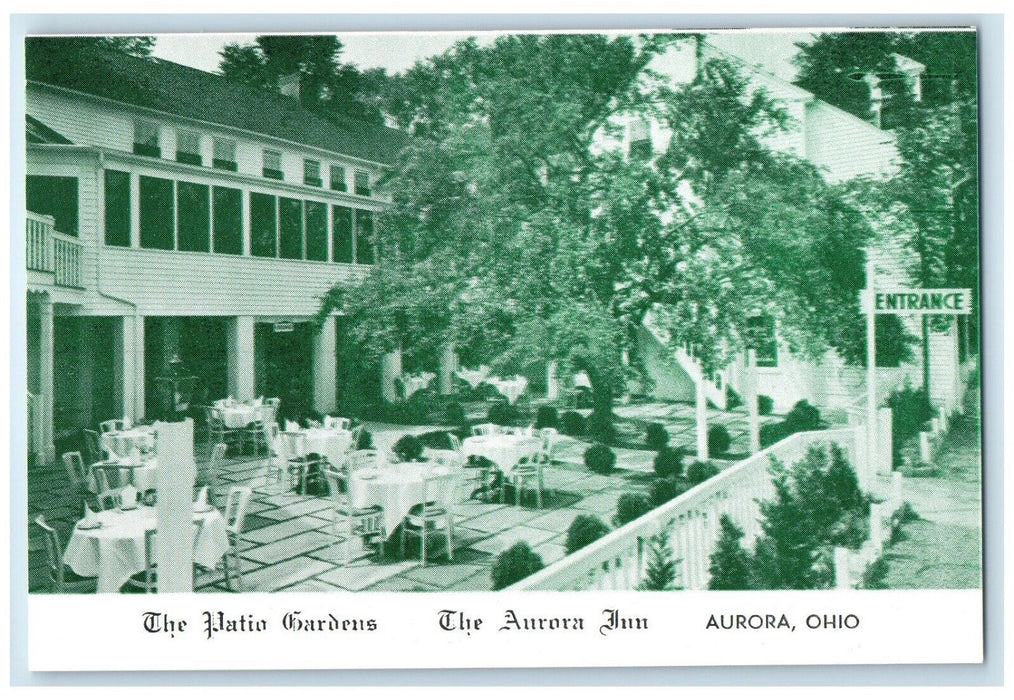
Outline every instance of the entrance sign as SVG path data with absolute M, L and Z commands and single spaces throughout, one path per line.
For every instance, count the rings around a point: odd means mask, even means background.
M 294 322 L 277 322 L 273 324 L 273 329 L 275 333 L 281 333 L 292 332 L 294 329 Z
M 941 288 L 935 289 L 900 288 L 894 289 L 877 290 L 873 293 L 867 290 L 860 296 L 864 313 L 903 315 L 904 314 L 923 315 L 927 314 L 966 315 L 971 313 L 972 293 L 971 289 L 959 289 Z

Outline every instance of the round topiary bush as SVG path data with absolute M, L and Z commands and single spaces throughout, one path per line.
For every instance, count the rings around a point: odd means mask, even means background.
M 652 481 L 649 491 L 649 498 L 654 507 L 658 507 L 668 502 L 677 497 L 687 490 L 687 484 L 683 479 L 677 478 L 669 478 L 663 479 L 659 478 Z
M 769 396 L 761 394 L 757 396 L 758 410 L 759 414 L 763 416 L 770 415 L 774 409 L 774 400 Z
M 645 442 L 650 449 L 658 451 L 665 447 L 668 443 L 670 437 L 667 431 L 663 425 L 659 423 L 650 423 L 647 425 Z
M 684 450 L 680 447 L 672 447 L 664 446 L 657 454 L 654 460 L 654 469 L 657 476 L 661 478 L 669 478 L 682 476 L 683 470 Z
M 491 571 L 493 590 L 500 590 L 532 575 L 544 567 L 541 557 L 532 551 L 529 545 L 523 541 L 519 541 L 498 555 Z
M 723 425 L 715 425 L 709 428 L 707 437 L 708 441 L 709 454 L 720 455 L 726 453 L 731 445 L 731 437 L 727 428 Z
M 568 529 L 565 546 L 565 550 L 568 555 L 592 543 L 610 532 L 608 525 L 598 517 L 594 515 L 579 515 L 573 521 Z
M 611 472 L 615 466 L 616 460 L 616 454 L 612 449 L 605 445 L 600 443 L 596 443 L 587 449 L 584 454 L 584 460 L 585 464 L 591 471 L 601 474 L 607 474 Z
M 710 462 L 697 461 L 690 465 L 687 470 L 687 479 L 691 485 L 697 485 L 718 474 L 720 470 L 715 465 Z
M 405 435 L 398 439 L 391 449 L 401 462 L 408 462 L 417 461 L 421 459 L 424 449 L 424 444 L 419 438 L 413 435 Z
M 594 413 L 589 416 L 587 423 L 587 431 L 590 437 L 599 442 L 606 444 L 615 444 L 617 436 L 617 431 L 610 417 Z
M 538 407 L 536 414 L 536 418 L 535 425 L 536 429 L 551 428 L 558 428 L 559 421 L 559 417 L 557 409 L 551 406 L 543 405 Z
M 815 407 L 811 405 L 804 399 L 797 402 L 786 416 L 784 421 L 792 432 L 797 432 L 817 430 L 821 427 L 821 418 L 819 410 Z
M 518 418 L 518 412 L 517 408 L 506 401 L 499 401 L 492 404 L 489 409 L 487 418 L 490 423 L 505 426 L 511 425 Z
M 431 431 L 417 435 L 419 440 L 425 448 L 441 450 L 449 450 L 453 448 L 448 431 Z
M 373 437 L 370 431 L 363 429 L 359 436 L 355 448 L 356 450 L 374 449 Z
M 446 422 L 451 425 L 463 425 L 466 421 L 466 415 L 463 406 L 457 402 L 450 402 L 446 407 L 445 412 Z
M 560 422 L 561 430 L 565 435 L 572 436 L 579 436 L 584 435 L 586 428 L 586 420 L 581 414 L 574 411 L 566 411 L 560 417 Z
M 639 493 L 625 493 L 621 495 L 617 502 L 617 507 L 616 512 L 613 518 L 613 523 L 615 527 L 620 527 L 638 518 L 653 509 L 652 503 L 646 495 L 638 492 Z

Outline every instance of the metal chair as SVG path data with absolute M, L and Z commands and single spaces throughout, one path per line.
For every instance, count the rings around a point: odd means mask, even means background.
M 104 452 L 101 446 L 101 440 L 98 432 L 87 428 L 83 430 L 85 438 L 85 450 L 88 454 L 87 460 L 89 465 L 104 460 Z
M 471 431 L 473 436 L 487 436 L 499 434 L 501 431 L 501 427 L 492 423 L 473 425 Z
M 95 593 L 97 586 L 97 578 L 80 576 L 63 563 L 63 549 L 57 531 L 45 521 L 44 516 L 40 515 L 34 521 L 43 531 L 45 538 L 45 544 L 49 565 L 49 575 L 53 593 Z
M 531 455 L 522 457 L 514 467 L 504 475 L 505 480 L 513 484 L 515 495 L 515 505 L 520 507 L 521 499 L 521 492 L 526 484 L 534 481 L 536 486 L 537 502 L 538 509 L 542 509 L 542 493 L 544 489 L 544 478 L 543 469 L 548 460 L 548 455 L 541 451 Z M 501 490 L 501 503 L 504 503 L 504 490 Z
M 246 511 L 252 495 L 252 489 L 248 486 L 234 486 L 229 490 L 224 517 L 229 543 L 229 548 L 223 558 L 227 588 L 232 589 L 229 561 L 230 554 L 234 561 L 236 570 L 235 572 L 238 586 L 237 590 L 242 590 L 242 566 L 240 556 L 240 550 Z
M 344 540 L 344 565 L 348 564 L 351 559 L 352 538 L 360 538 L 365 543 L 372 538 L 377 545 L 379 554 L 383 558 L 385 544 L 388 534 L 385 527 L 383 507 L 378 505 L 362 508 L 356 508 L 352 505 L 350 495 L 353 491 L 356 478 L 355 471 L 351 471 L 347 475 L 328 465 L 323 470 L 332 503 L 332 532 L 336 545 L 339 539 Z
M 454 471 L 441 474 L 426 473 L 423 484 L 423 501 L 411 508 L 402 524 L 401 543 L 401 551 L 403 556 L 407 537 L 419 538 L 420 542 L 420 557 L 422 566 L 426 566 L 427 556 L 427 542 L 428 536 L 443 530 L 446 538 L 446 549 L 448 560 L 453 561 L 453 531 L 455 486 L 459 475 Z
M 218 491 L 220 481 L 219 476 L 221 468 L 228 446 L 224 443 L 219 443 L 214 445 L 208 460 L 204 465 L 202 474 L 199 474 L 199 482 L 210 487 L 211 500 L 211 504 L 217 507 Z
M 352 423 L 351 419 L 340 417 L 334 417 L 329 415 L 324 417 L 323 427 L 327 429 L 336 430 L 342 430 L 347 431 L 351 429 Z
M 100 431 L 104 434 L 110 432 L 125 430 L 125 423 L 123 419 L 110 419 L 100 423 Z
M 290 487 L 293 482 L 293 477 L 298 477 L 297 487 L 301 495 L 305 495 L 307 478 L 313 468 L 321 468 L 322 459 L 307 454 L 306 445 L 306 435 L 296 431 L 282 431 L 280 435 L 286 460 L 287 470 L 290 477 Z
M 102 462 L 91 466 L 92 473 L 96 481 L 96 494 L 99 506 L 103 510 L 109 510 L 120 506 L 120 494 L 124 487 L 130 482 L 129 471 L 124 469 L 116 462 Z
M 70 452 L 62 454 L 62 460 L 71 483 L 75 490 L 82 495 L 83 495 L 93 490 L 89 482 L 89 474 L 84 462 L 84 460 L 80 452 Z

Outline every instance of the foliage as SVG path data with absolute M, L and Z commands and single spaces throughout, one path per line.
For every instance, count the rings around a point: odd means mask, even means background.
M 718 474 L 720 470 L 712 462 L 696 461 L 687 468 L 687 479 L 692 486 L 697 485 Z
M 760 427 L 759 434 L 760 444 L 763 449 L 789 436 L 792 432 L 784 421 L 776 423 L 765 424 Z
M 685 452 L 682 447 L 673 447 L 663 446 L 656 455 L 653 463 L 655 474 L 660 478 L 665 479 L 682 476 L 683 472 L 683 463 Z
M 712 425 L 708 431 L 707 438 L 709 454 L 720 455 L 726 453 L 731 445 L 731 437 L 727 428 L 723 425 Z
M 425 448 L 441 450 L 448 450 L 453 448 L 447 431 L 430 431 L 416 436 L 419 441 Z
M 542 405 L 537 408 L 536 414 L 535 429 L 551 428 L 557 428 L 559 423 L 558 411 L 554 406 Z
M 727 514 L 723 514 L 720 519 L 721 532 L 715 551 L 712 555 L 709 569 L 710 575 L 709 590 L 750 590 L 754 587 L 752 577 L 752 556 L 741 544 L 744 533 Z
M 593 412 L 589 417 L 587 423 L 587 429 L 589 436 L 598 442 L 606 444 L 615 444 L 617 437 L 617 431 L 613 423 L 610 415 L 607 415 L 603 412 Z
M 649 541 L 649 550 L 646 577 L 639 586 L 639 590 L 652 591 L 672 590 L 676 577 L 676 562 L 673 551 L 669 541 L 670 529 L 667 525 L 659 534 L 652 537 Z
M 461 403 L 454 401 L 447 403 L 445 411 L 446 420 L 448 424 L 459 426 L 465 424 L 467 420 L 467 417 L 464 409 Z
M 565 552 L 569 555 L 601 538 L 610 532 L 609 526 L 596 515 L 580 515 L 575 517 L 567 531 L 565 546 Z
M 586 431 L 586 421 L 583 415 L 574 411 L 566 411 L 561 415 L 560 420 L 561 429 L 564 434 L 570 436 L 582 436 Z
M 759 415 L 765 416 L 771 414 L 774 409 L 774 400 L 769 396 L 763 394 L 757 395 L 758 411 Z
M 676 477 L 668 478 L 657 478 L 652 481 L 649 490 L 649 497 L 654 506 L 658 507 L 676 498 L 687 490 L 688 486 L 687 482 L 683 479 Z
M 424 443 L 417 437 L 413 435 L 404 435 L 396 441 L 391 449 L 401 462 L 411 462 L 420 460 L 424 450 Z
M 659 423 L 648 423 L 646 431 L 646 443 L 649 448 L 657 451 L 663 449 L 668 443 L 669 439 L 669 435 L 664 426 Z
M 536 573 L 544 567 L 541 557 L 532 551 L 530 546 L 525 541 L 519 541 L 498 555 L 491 571 L 493 590 L 501 590 Z
M 506 401 L 501 400 L 491 404 L 487 414 L 488 422 L 503 426 L 508 426 L 513 424 L 519 418 L 519 412 L 516 406 Z
M 792 432 L 799 432 L 817 430 L 823 427 L 819 410 L 810 404 L 805 399 L 797 402 L 786 416 L 784 421 Z
M 649 499 L 645 494 L 638 492 L 622 493 L 617 502 L 616 512 L 613 518 L 613 525 L 618 528 L 640 517 L 653 509 L 653 505 Z
M 616 454 L 612 449 L 605 445 L 600 443 L 596 443 L 589 447 L 584 454 L 584 461 L 586 466 L 593 472 L 601 474 L 606 474 L 611 473 L 615 466 L 616 462 Z
M 356 450 L 374 449 L 373 437 L 371 432 L 365 429 L 361 431 L 355 447 Z
M 919 432 L 925 429 L 927 424 L 936 415 L 925 389 L 914 389 L 907 384 L 902 388 L 896 391 L 888 397 L 887 404 L 892 410 L 892 447 L 893 463 L 900 466 L 902 462 L 902 451 L 905 444 L 917 436 Z
M 874 590 L 881 590 L 889 588 L 887 578 L 890 568 L 885 556 L 881 556 L 869 564 L 864 571 L 860 588 Z

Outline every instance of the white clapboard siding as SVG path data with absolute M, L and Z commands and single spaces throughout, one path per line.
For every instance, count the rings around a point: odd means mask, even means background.
M 817 166 L 823 169 L 828 180 L 833 183 L 864 175 L 875 176 L 886 175 L 892 172 L 897 155 L 894 136 L 849 113 L 818 100 L 814 100 L 808 106 L 806 112 L 806 157 Z

